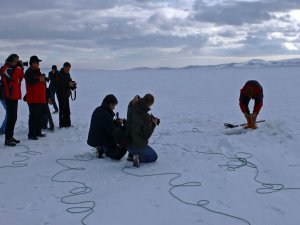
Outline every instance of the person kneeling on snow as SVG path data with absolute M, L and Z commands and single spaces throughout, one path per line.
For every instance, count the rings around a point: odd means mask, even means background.
M 148 141 L 152 134 L 155 128 L 159 123 L 159 119 L 154 117 L 148 113 L 151 109 L 150 108 L 154 102 L 154 98 L 152 94 L 147 94 L 142 98 L 137 97 L 129 103 L 127 115 L 127 126 L 128 134 L 130 142 L 127 148 L 129 153 L 129 157 L 132 156 L 133 166 L 138 167 L 140 166 L 140 163 L 146 163 L 155 162 L 158 157 L 156 152 L 148 145 Z
M 92 115 L 88 137 L 87 141 L 88 145 L 97 149 L 97 153 L 99 158 L 103 158 L 104 153 L 109 157 L 116 160 L 120 160 L 127 152 L 126 148 L 121 146 L 116 143 L 114 135 L 118 127 L 122 126 L 124 121 L 122 119 L 118 119 L 114 120 L 115 115 L 114 110 L 118 102 L 115 96 L 110 94 L 105 97 L 103 101 L 101 106 L 97 107 L 94 111 Z
M 241 110 L 244 114 L 247 120 L 247 125 L 243 127 L 246 129 L 250 128 L 255 129 L 257 128 L 256 123 L 256 119 L 263 105 L 263 97 L 264 97 L 263 93 L 263 89 L 259 82 L 255 80 L 249 80 L 251 81 L 247 81 L 243 88 L 241 89 L 240 94 L 239 103 Z M 251 99 L 254 99 L 255 103 L 254 107 L 253 112 L 254 113 L 250 114 L 249 106 L 248 106 Z

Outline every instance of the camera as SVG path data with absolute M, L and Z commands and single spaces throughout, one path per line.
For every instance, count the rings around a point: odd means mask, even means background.
M 26 62 L 22 62 L 22 65 L 28 67 L 29 64 L 28 61 Z
M 69 90 L 76 90 L 77 88 L 77 83 L 74 81 L 72 81 L 73 86 L 69 88 L 71 89 Z
M 27 68 L 29 64 L 27 60 L 27 62 L 22 62 L 20 59 L 17 63 L 17 66 L 22 67 L 26 66 Z
M 158 118 L 157 118 L 151 114 L 151 119 L 157 119 L 157 125 L 158 127 L 160 123 L 160 119 Z

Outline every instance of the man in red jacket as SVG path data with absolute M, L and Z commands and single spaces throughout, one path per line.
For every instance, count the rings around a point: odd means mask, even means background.
M 42 120 L 43 116 L 43 108 L 46 102 L 46 95 L 45 76 L 41 72 L 38 64 L 42 61 L 36 56 L 30 56 L 30 67 L 26 70 L 25 74 L 26 86 L 26 100 L 28 104 L 29 108 L 29 128 L 28 139 L 32 140 L 36 140 L 40 137 L 45 137 L 46 135 L 41 133 Z
M 257 127 L 255 123 L 256 123 L 256 119 L 263 105 L 263 99 L 264 95 L 263 94 L 263 89 L 259 82 L 255 80 L 249 80 L 251 81 L 247 81 L 243 88 L 241 90 L 240 94 L 239 103 L 241 110 L 244 114 L 247 120 L 247 125 L 243 127 L 246 129 L 250 128 L 252 129 L 256 129 Z M 248 106 L 251 99 L 254 99 L 255 103 L 253 111 L 253 113 L 251 114 Z
M 24 69 L 17 65 L 19 61 L 19 56 L 16 54 L 11 54 L 6 60 L 5 65 L 1 69 L 1 77 L 4 89 L 3 97 L 5 101 L 7 109 L 7 122 L 5 132 L 5 146 L 10 146 L 12 147 L 21 142 L 13 137 L 14 133 L 14 130 L 17 119 L 18 102 L 21 98 L 21 82 L 24 76 L 23 70 Z

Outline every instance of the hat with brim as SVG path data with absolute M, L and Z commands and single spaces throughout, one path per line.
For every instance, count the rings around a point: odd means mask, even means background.
M 33 63 L 37 62 L 41 62 L 42 60 L 38 58 L 38 57 L 34 55 L 35 56 L 31 56 L 30 58 L 30 62 Z

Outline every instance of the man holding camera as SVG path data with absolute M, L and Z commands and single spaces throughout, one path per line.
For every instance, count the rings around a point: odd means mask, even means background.
M 18 102 L 21 98 L 21 82 L 24 76 L 23 69 L 23 63 L 19 60 L 19 56 L 16 54 L 11 54 L 6 60 L 5 65 L 1 69 L 1 76 L 3 88 L 3 98 L 5 102 L 6 108 L 7 118 L 5 130 L 5 146 L 15 147 L 16 145 L 21 142 L 13 137 L 14 133 L 14 130 L 17 119 L 18 106 Z
M 48 78 L 50 81 L 49 87 L 50 93 L 51 94 L 50 97 L 52 101 L 53 106 L 55 111 L 54 110 L 53 114 L 58 112 L 58 108 L 55 100 L 56 88 L 56 82 L 55 84 L 56 77 L 58 73 L 57 66 L 55 65 L 53 65 L 51 70 L 48 75 Z
M 57 75 L 55 79 L 56 87 L 56 92 L 59 104 L 59 124 L 60 128 L 66 127 L 67 128 L 71 126 L 70 111 L 69 99 L 71 91 L 72 90 L 76 90 L 77 86 L 76 82 L 71 79 L 70 73 L 71 65 L 69 62 L 65 62 L 62 69 L 60 71 Z
M 156 152 L 148 145 L 148 141 L 152 134 L 156 126 L 159 124 L 160 120 L 156 118 L 148 113 L 152 109 L 150 108 L 154 102 L 154 96 L 150 94 L 146 94 L 142 99 L 137 96 L 129 103 L 127 114 L 127 124 L 128 134 L 130 141 L 130 143 L 127 149 L 132 157 L 133 162 L 133 166 L 138 167 L 140 166 L 140 163 L 146 163 L 155 162 L 158 157 Z
M 124 126 L 124 121 L 118 118 L 114 120 L 115 115 L 114 110 L 118 103 L 117 98 L 111 94 L 106 96 L 103 100 L 102 105 L 96 108 L 92 115 L 88 137 L 87 144 L 97 149 L 97 153 L 99 158 L 103 158 L 103 154 L 115 160 L 120 160 L 125 155 L 127 151 L 125 147 L 118 145 L 116 139 L 115 134 L 120 126 Z
M 26 89 L 26 99 L 29 109 L 29 128 L 28 139 L 33 140 L 38 140 L 39 137 L 45 137 L 47 134 L 42 134 L 41 130 L 42 124 L 43 112 L 44 106 L 46 102 L 46 84 L 45 86 L 46 79 L 45 74 L 42 74 L 40 70 L 39 63 L 43 60 L 41 60 L 36 56 L 31 56 L 29 61 L 30 67 L 25 71 Z

